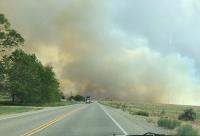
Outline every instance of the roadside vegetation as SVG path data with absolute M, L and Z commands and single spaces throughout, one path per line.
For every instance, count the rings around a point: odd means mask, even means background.
M 62 95 L 59 86 L 59 82 L 56 78 L 56 76 L 51 66 L 44 66 L 37 58 L 35 54 L 28 54 L 19 47 L 24 45 L 24 39 L 16 30 L 12 29 L 9 22 L 3 14 L 0 14 L 0 94 L 0 98 L 3 102 L 7 98 L 9 104 L 30 104 L 34 105 L 35 104 L 56 103 L 60 101 Z
M 85 101 L 85 97 L 78 94 L 74 96 L 71 96 L 67 99 L 70 101 L 74 101 L 81 102 Z
M 181 122 L 176 120 L 165 118 L 160 118 L 157 123 L 159 125 L 157 126 L 163 127 L 169 129 L 174 129 L 180 126 L 181 124 Z
M 0 106 L 0 115 L 4 115 L 18 113 L 32 111 L 41 110 L 42 108 L 41 107 L 37 107 L 25 106 Z
M 149 114 L 149 113 L 145 111 L 139 111 L 134 114 L 142 116 L 147 116 L 148 118 Z
M 184 124 L 186 125 L 183 125 L 177 129 L 177 136 L 199 136 L 198 130 L 193 128 L 192 125 Z
M 78 102 L 76 101 L 70 101 L 67 100 L 63 101 L 54 102 L 44 103 L 16 103 L 18 102 L 14 103 L 9 101 L 1 101 L 0 103 L 0 107 L 3 106 L 11 106 L 9 107 L 16 106 L 25 106 L 40 107 L 51 107 L 60 106 L 64 106 L 68 105 L 75 104 Z
M 146 118 L 147 122 L 152 123 L 164 128 L 177 131 L 177 133 L 186 133 L 181 131 L 185 130 L 183 128 L 188 127 L 190 131 L 196 130 L 200 131 L 200 107 L 196 106 L 177 105 L 169 104 L 162 104 L 142 103 L 130 102 L 112 101 L 102 101 L 101 103 L 114 108 L 120 109 L 129 113 L 132 115 L 136 115 L 143 116 Z M 185 124 L 191 125 L 192 128 L 186 125 L 186 127 Z
M 185 109 L 183 113 L 181 113 L 178 117 L 179 120 L 191 121 L 195 121 L 196 119 L 196 112 L 191 108 L 189 109 Z
M 19 47 L 24 46 L 24 38 L 15 30 L 11 28 L 11 25 L 4 15 L 5 14 L 0 14 L 0 115 L 16 113 L 38 110 L 42 109 L 42 107 L 63 106 L 73 104 L 82 101 L 84 101 L 84 97 L 80 95 L 73 96 L 69 98 L 66 98 L 60 89 L 59 82 L 56 78 L 56 76 L 51 66 L 45 66 L 40 62 L 35 54 L 28 54 Z

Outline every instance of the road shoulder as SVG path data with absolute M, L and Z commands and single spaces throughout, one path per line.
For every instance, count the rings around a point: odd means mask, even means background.
M 128 133 L 129 134 L 143 134 L 148 132 L 152 132 L 160 134 L 172 134 L 172 132 L 166 129 L 161 128 L 152 123 L 147 122 L 145 117 L 134 115 L 130 115 L 129 113 L 107 106 L 103 105 L 103 106 L 110 115 L 118 122 L 120 122 L 120 124 Z

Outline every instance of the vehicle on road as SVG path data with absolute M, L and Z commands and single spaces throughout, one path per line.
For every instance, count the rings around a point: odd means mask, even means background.
M 86 104 L 90 104 L 91 103 L 91 99 L 90 96 L 86 96 L 85 101 Z

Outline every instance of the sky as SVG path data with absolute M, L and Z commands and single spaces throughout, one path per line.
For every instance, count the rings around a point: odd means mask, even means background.
M 73 94 L 90 95 L 94 97 L 134 101 L 164 103 L 189 104 L 200 105 L 200 70 L 200 55 L 198 54 L 200 47 L 200 16 L 200 0 L 106 0 L 23 0 L 0 0 L 0 13 L 4 13 L 12 25 L 25 39 L 24 50 L 30 53 L 35 53 L 41 61 L 46 65 L 53 66 L 57 76 L 61 84 L 61 90 L 67 95 Z

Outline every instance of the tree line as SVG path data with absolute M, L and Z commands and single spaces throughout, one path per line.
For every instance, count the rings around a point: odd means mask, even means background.
M 37 58 L 35 54 L 28 54 L 18 47 L 25 45 L 24 44 L 24 39 L 16 30 L 12 29 L 9 22 L 2 13 L 0 16 L 0 55 L 1 53 L 0 60 L 0 92 L 10 96 L 12 102 L 25 103 L 42 103 L 59 101 L 61 97 L 61 93 L 59 89 L 59 83 L 54 72 L 52 67 L 48 66 L 44 66 Z

